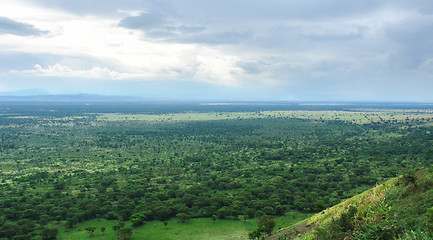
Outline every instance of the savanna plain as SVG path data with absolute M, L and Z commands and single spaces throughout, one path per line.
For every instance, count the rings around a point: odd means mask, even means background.
M 433 232 L 433 176 L 431 166 L 433 162 L 433 105 L 426 104 L 382 103 L 321 104 L 279 103 L 194 103 L 172 104 L 150 103 L 25 103 L 0 102 L 0 239 L 245 239 L 373 239 L 431 239 Z M 368 210 L 370 215 L 361 215 Z

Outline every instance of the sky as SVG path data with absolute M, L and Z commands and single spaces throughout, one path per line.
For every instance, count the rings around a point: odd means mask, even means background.
M 116 96 L 132 96 L 155 100 L 314 101 L 392 101 L 433 102 L 433 0 L 386 1 L 374 0 L 353 1 L 341 0 L 269 0 L 265 1 L 247 0 L 121 0 L 2 0 L 0 11 L 0 95 L 79 94 L 83 93 Z

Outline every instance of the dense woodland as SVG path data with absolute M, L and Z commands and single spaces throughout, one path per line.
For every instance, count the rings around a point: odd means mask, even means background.
M 254 218 L 266 215 L 281 215 L 290 210 L 315 213 L 399 174 L 417 167 L 432 165 L 433 159 L 433 118 L 415 118 L 414 113 L 430 111 L 429 106 L 382 106 L 367 106 L 369 110 L 391 108 L 406 116 L 401 120 L 382 120 L 360 124 L 346 119 L 303 118 L 299 116 L 260 115 L 260 111 L 292 110 L 315 111 L 336 110 L 350 112 L 365 106 L 273 105 L 227 105 L 223 106 L 112 104 L 86 105 L 82 104 L 36 105 L 3 103 L 0 107 L 0 239 L 54 239 L 58 228 L 72 229 L 77 223 L 96 218 L 115 219 L 132 222 L 133 226 L 139 226 L 150 220 L 164 221 L 175 217 L 184 219 L 206 217 L 233 219 Z M 157 114 L 198 112 L 223 114 L 234 111 L 255 113 L 261 117 L 218 120 L 184 121 L 101 120 L 98 116 L 107 113 L 140 114 Z

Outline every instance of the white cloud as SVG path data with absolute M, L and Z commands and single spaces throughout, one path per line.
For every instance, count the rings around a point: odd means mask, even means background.
M 243 76 L 244 72 L 242 68 L 238 67 L 238 58 L 235 56 L 226 55 L 222 55 L 215 50 L 208 49 L 197 54 L 197 60 L 199 64 L 195 78 L 200 79 L 204 79 L 208 82 L 220 85 L 236 86 L 240 84 Z
M 0 50 L 2 59 L 7 59 L 9 55 L 18 57 L 1 65 L 3 73 L 10 79 L 33 76 L 66 85 L 74 82 L 72 78 L 85 78 L 85 82 L 102 82 L 86 79 L 111 80 L 132 80 L 128 81 L 113 81 L 109 84 L 125 84 L 129 82 L 139 85 L 151 80 L 156 85 L 165 86 L 168 82 L 176 84 L 184 83 L 214 87 L 227 87 L 232 89 L 273 87 L 277 88 L 301 87 L 305 93 L 314 88 L 327 93 L 342 82 L 355 88 L 371 79 L 384 82 L 406 71 L 413 74 L 415 81 L 423 82 L 420 76 L 425 78 L 430 73 L 433 49 L 431 43 L 433 17 L 417 3 L 403 5 L 389 1 L 378 2 L 346 3 L 339 1 L 322 2 L 316 1 L 272 1 L 268 2 L 226 1 L 215 3 L 188 1 L 179 2 L 175 1 L 128 1 L 122 2 L 110 1 L 96 9 L 95 2 L 77 1 L 15 0 L 2 3 L 0 15 L 15 22 L 24 23 L 49 34 L 27 36 L 6 34 L 0 35 Z M 404 86 L 402 77 L 395 85 Z M 6 85 L 11 87 L 14 83 L 11 79 Z M 311 9 L 313 4 L 321 7 Z
M 66 61 L 53 63 L 46 67 L 42 67 L 37 62 L 34 69 L 23 71 L 23 73 L 41 76 L 74 77 L 113 79 L 161 79 L 165 78 L 174 79 L 187 79 L 221 85 L 236 85 L 238 75 L 242 70 L 236 67 L 236 61 L 235 57 L 213 48 L 192 43 L 168 43 L 144 40 L 142 33 L 138 30 L 125 29 L 117 26 L 120 18 L 109 18 L 89 16 L 74 16 L 68 13 L 63 13 L 55 10 L 55 20 L 39 16 L 52 10 L 43 10 L 31 5 L 20 4 L 27 16 L 20 18 L 19 14 L 8 14 L 16 19 L 23 19 L 32 24 L 51 33 L 49 36 L 27 38 L 18 36 L 12 36 L 0 37 L 0 45 L 5 51 L 41 55 L 58 55 L 66 57 L 83 59 L 80 64 L 72 65 Z M 8 5 L 14 12 L 18 11 L 15 5 Z M 14 74 L 20 71 L 13 71 Z
M 183 80 L 205 82 L 217 85 L 235 86 L 239 84 L 243 70 L 237 66 L 237 61 L 234 56 L 227 55 L 221 56 L 214 50 L 205 49 L 193 54 L 189 52 L 183 55 L 183 58 L 162 58 L 154 57 L 153 62 L 158 64 L 151 64 L 152 60 L 144 63 L 139 67 L 132 68 L 135 71 L 121 72 L 113 70 L 106 67 L 95 66 L 87 69 L 78 69 L 58 63 L 44 67 L 39 64 L 35 64 L 33 69 L 18 71 L 13 69 L 10 73 L 17 74 L 34 75 L 40 77 L 56 77 L 79 78 L 89 78 L 109 80 L 113 80 L 134 79 L 138 81 L 154 80 L 163 78 L 173 80 Z M 148 70 L 152 65 L 156 68 L 152 70 Z M 164 62 L 164 65 L 158 63 Z M 148 67 L 143 65 L 149 64 Z
M 26 70 L 18 72 L 19 71 L 12 71 L 16 73 L 20 73 L 33 74 L 37 76 L 57 77 L 80 78 L 86 78 L 109 79 L 123 79 L 130 78 L 145 77 L 145 74 L 138 74 L 122 73 L 110 70 L 106 68 L 102 67 L 94 67 L 85 70 L 81 69 L 71 69 L 70 67 L 60 64 L 50 65 L 45 68 L 38 64 L 36 64 L 33 70 Z

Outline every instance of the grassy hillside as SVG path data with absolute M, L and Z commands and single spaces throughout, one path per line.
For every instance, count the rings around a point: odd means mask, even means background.
M 394 178 L 363 193 L 346 200 L 311 217 L 290 227 L 281 229 L 268 239 L 433 239 L 433 169 L 421 169 L 416 171 L 408 172 L 398 178 Z

